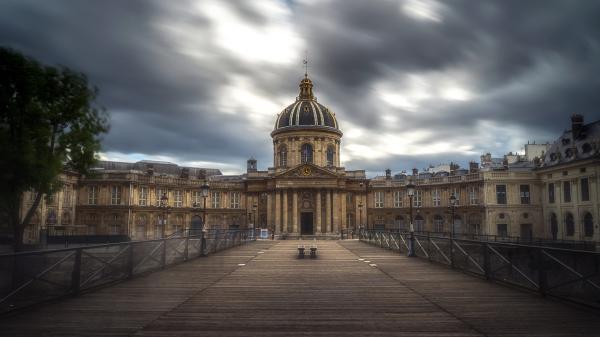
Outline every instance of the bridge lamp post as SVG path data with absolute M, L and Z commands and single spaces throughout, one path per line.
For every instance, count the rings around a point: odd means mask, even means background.
M 361 201 L 358 206 L 359 210 L 359 231 L 362 230 L 363 227 L 362 222 L 362 212 L 363 206 L 362 201 Z
M 410 199 L 409 204 L 409 232 L 410 230 L 409 237 L 409 242 L 408 257 L 416 257 L 415 250 L 415 239 L 414 235 L 413 214 L 413 199 L 415 192 L 415 184 L 410 183 L 406 186 L 409 199 Z
M 159 207 L 163 209 L 163 217 L 161 227 L 161 238 L 165 238 L 165 229 L 167 224 L 168 210 L 169 212 L 168 201 L 168 197 L 166 193 L 163 193 L 163 194 L 160 199 L 160 202 Z
M 455 195 L 451 195 L 450 199 L 449 199 L 451 211 L 451 238 L 453 239 L 455 235 L 454 213 L 455 211 L 456 203 L 456 199 Z
M 201 193 L 203 200 L 203 219 L 201 233 L 201 256 L 206 256 L 206 251 L 205 253 L 206 245 L 206 231 L 207 233 L 206 224 L 207 220 L 206 203 L 209 191 L 209 185 L 205 182 L 201 187 Z

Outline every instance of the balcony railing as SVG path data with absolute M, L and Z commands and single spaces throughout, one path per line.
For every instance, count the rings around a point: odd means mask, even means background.
M 178 233 L 167 238 L 160 239 L 88 246 L 76 248 L 28 252 L 0 255 L 0 313 L 69 295 L 75 295 L 150 272 L 162 269 L 168 266 L 188 261 L 195 258 L 256 240 L 257 234 L 251 230 L 231 230 L 225 231 L 211 230 L 205 233 L 205 244 L 203 248 L 201 231 L 197 230 L 189 233 Z
M 441 264 L 487 279 L 535 291 L 544 296 L 550 296 L 575 302 L 600 309 L 600 253 L 580 250 L 574 250 L 522 244 L 500 242 L 458 239 L 449 237 L 414 234 L 416 256 Z M 393 233 L 362 230 L 360 234 L 360 240 L 384 248 L 398 251 L 403 254 L 408 252 L 410 233 Z

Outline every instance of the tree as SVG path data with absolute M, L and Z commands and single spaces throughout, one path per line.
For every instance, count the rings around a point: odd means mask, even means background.
M 94 102 L 98 93 L 98 89 L 89 87 L 86 76 L 65 67 L 56 68 L 42 65 L 36 61 L 10 49 L 0 48 L 0 211 L 9 227 L 13 228 L 15 252 L 22 249 L 24 227 L 28 224 L 38 207 L 43 195 L 51 193 L 59 188 L 58 176 L 64 170 L 69 170 L 84 174 L 96 159 L 96 155 L 100 147 L 100 135 L 108 131 L 108 117 L 104 109 L 97 107 Z M 22 219 L 20 215 L 23 194 L 27 191 L 34 191 L 35 197 L 33 204 Z

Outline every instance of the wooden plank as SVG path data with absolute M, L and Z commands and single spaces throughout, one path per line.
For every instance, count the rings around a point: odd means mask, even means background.
M 63 301 L 0 320 L 0 336 L 124 336 L 128 335 L 145 336 L 363 336 L 584 336 L 599 335 L 600 321 L 596 313 L 495 284 L 416 258 L 407 258 L 396 253 L 355 241 L 319 241 L 319 253 L 316 259 L 297 259 L 297 241 L 263 241 L 229 250 L 76 298 Z

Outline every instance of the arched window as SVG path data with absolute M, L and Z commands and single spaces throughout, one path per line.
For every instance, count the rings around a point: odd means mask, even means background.
M 587 237 L 592 237 L 593 235 L 594 230 L 593 227 L 593 218 L 591 214 L 589 212 L 584 215 L 584 235 Z
M 558 234 L 558 224 L 557 217 L 555 213 L 551 213 L 550 220 L 550 230 L 552 237 L 553 240 L 557 240 Z
M 278 156 L 279 154 L 279 166 L 282 167 L 287 167 L 287 147 L 284 145 L 283 145 L 279 147 Z
M 330 144 L 327 148 L 326 157 L 327 155 L 327 166 L 331 167 L 334 166 L 334 147 L 331 145 Z
M 454 234 L 461 234 L 463 230 L 462 227 L 462 218 L 458 215 L 454 215 L 453 223 L 454 229 Z
M 70 213 L 68 212 L 63 212 L 63 214 L 61 220 L 61 225 L 65 226 L 71 225 L 71 220 Z
M 566 232 L 566 236 L 573 236 L 574 234 L 575 229 L 574 224 L 574 219 L 572 214 L 571 213 L 567 213 L 565 217 L 565 224 Z
M 137 223 L 135 229 L 135 236 L 136 240 L 145 240 L 146 238 L 146 231 L 147 217 L 145 214 L 141 214 L 137 216 Z
M 437 232 L 443 232 L 444 230 L 443 225 L 443 218 L 441 215 L 437 214 L 435 215 L 434 216 L 433 222 L 434 226 L 434 231 Z
M 301 148 L 301 162 L 304 163 L 312 163 L 313 161 L 313 148 L 311 144 L 303 144 Z
M 57 220 L 56 212 L 54 209 L 50 209 L 48 212 L 46 223 L 49 225 L 55 225 Z

